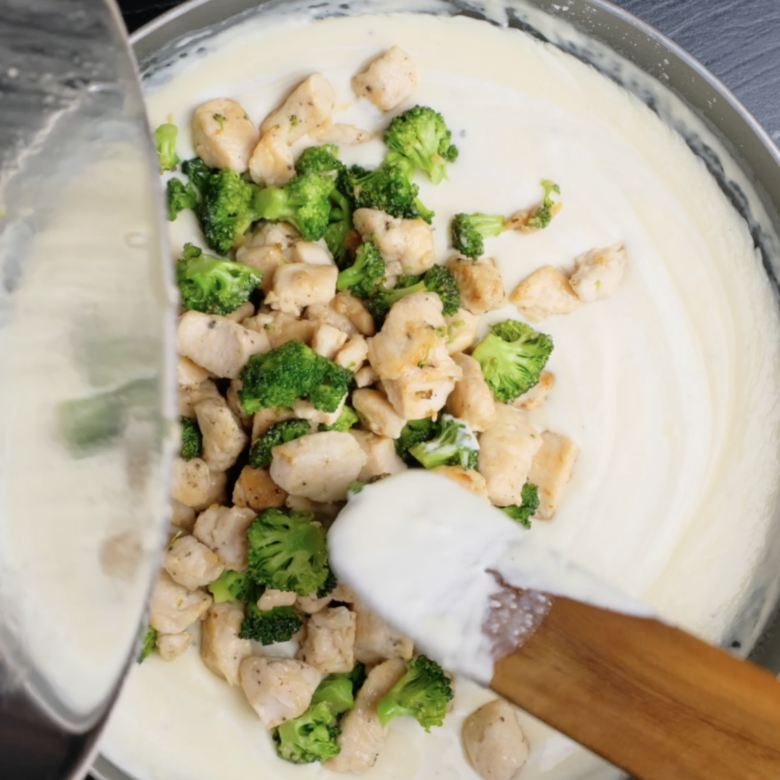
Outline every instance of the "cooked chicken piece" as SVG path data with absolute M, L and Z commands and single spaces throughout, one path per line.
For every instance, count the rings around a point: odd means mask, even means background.
M 274 349 L 291 340 L 309 344 L 312 339 L 317 327 L 317 323 L 304 319 L 299 319 L 294 315 L 278 311 L 264 311 L 251 318 L 244 321 L 244 327 L 264 334 L 269 340 L 270 348 Z
M 347 334 L 331 325 L 323 324 L 317 328 L 311 341 L 311 348 L 320 355 L 330 360 L 332 360 L 336 354 L 344 345 L 347 340 Z
M 254 510 L 238 507 L 229 507 L 213 505 L 199 515 L 193 530 L 193 536 L 200 542 L 208 547 L 222 559 L 227 569 L 242 572 L 246 571 L 247 565 L 248 542 L 246 538 L 247 529 L 257 515 Z
M 227 319 L 216 315 L 209 315 L 194 311 L 189 311 L 180 318 L 177 333 L 177 342 L 178 352 L 219 377 L 237 378 L 252 355 L 270 351 L 270 342 L 265 334 L 250 330 Z
M 539 269 L 518 284 L 510 296 L 510 300 L 518 309 L 521 315 L 531 323 L 538 323 L 550 316 L 570 314 L 581 306 L 582 302 L 574 292 L 568 279 L 558 269 L 548 265 Z
M 220 576 L 224 569 L 224 564 L 221 558 L 208 547 L 197 540 L 194 536 L 187 535 L 175 539 L 169 546 L 164 556 L 163 567 L 175 582 L 190 590 L 208 585 Z
M 479 318 L 464 308 L 460 308 L 454 315 L 445 318 L 447 330 L 447 350 L 451 354 L 469 349 L 476 341 L 478 324 Z
M 539 382 L 528 391 L 512 401 L 512 405 L 522 410 L 528 410 L 540 407 L 545 403 L 553 389 L 555 382 L 555 376 L 550 372 L 542 371 Z
M 459 466 L 440 466 L 433 469 L 432 471 L 440 474 L 450 479 L 465 488 L 487 499 L 488 495 L 486 480 L 478 471 L 472 470 L 466 470 Z
M 222 399 L 216 384 L 210 378 L 198 384 L 187 387 L 180 387 L 178 395 L 179 401 L 179 412 L 181 416 L 193 419 L 196 417 L 194 406 L 208 399 Z
M 265 611 L 273 609 L 277 607 L 293 606 L 298 598 L 297 593 L 268 588 L 263 593 L 257 603 L 258 609 Z
M 627 264 L 627 255 L 625 247 L 622 243 L 617 243 L 605 248 L 591 250 L 575 258 L 575 270 L 569 281 L 572 288 L 580 300 L 587 303 L 610 297 L 616 293 L 624 274 Z
M 536 454 L 532 463 L 528 479 L 538 487 L 540 504 L 535 517 L 546 520 L 552 519 L 556 511 L 563 490 L 570 480 L 580 449 L 568 436 L 545 430 L 542 434 L 542 445 Z
M 242 470 L 235 484 L 232 499 L 234 505 L 238 507 L 248 507 L 255 512 L 261 512 L 268 508 L 278 508 L 284 506 L 287 496 L 286 492 L 273 482 L 268 469 L 253 468 L 247 465 Z
M 250 656 L 241 661 L 239 672 L 240 682 L 249 703 L 256 712 L 267 729 L 272 729 L 291 719 L 299 716 L 308 708 L 313 694 L 322 679 L 322 675 L 318 670 L 299 660 Z
M 317 614 L 332 602 L 355 603 L 355 595 L 345 584 L 338 583 L 334 591 L 323 597 L 319 597 L 316 592 L 304 597 L 298 596 L 296 604 L 299 610 L 309 615 Z
M 227 319 L 240 324 L 246 319 L 253 316 L 255 312 L 255 308 L 253 304 L 249 302 L 246 302 L 233 311 L 226 315 L 225 316 Z
M 368 771 L 376 762 L 387 736 L 387 731 L 381 724 L 377 711 L 377 706 L 381 700 L 404 675 L 407 669 L 406 661 L 400 659 L 391 659 L 378 665 L 371 670 L 356 696 L 355 707 L 344 716 L 340 724 L 341 732 L 337 740 L 341 749 L 339 754 L 323 763 L 323 767 L 334 772 L 358 774 Z
M 227 480 L 227 472 L 210 470 L 210 476 L 208 486 L 208 491 L 205 500 L 191 507 L 197 512 L 201 512 L 214 504 L 224 504 L 227 496 L 226 490 Z
M 302 496 L 296 496 L 288 495 L 285 504 L 287 508 L 296 511 L 314 515 L 321 524 L 327 528 L 335 519 L 342 506 L 338 503 L 326 503 L 313 501 Z
M 406 419 L 419 419 L 436 415 L 444 406 L 448 397 L 460 376 L 460 370 L 454 362 L 447 365 L 429 365 L 422 368 L 412 369 L 404 374 L 401 378 L 393 380 L 383 380 L 383 386 L 388 398 L 395 409 Z
M 328 502 L 344 500 L 350 484 L 355 481 L 367 461 L 367 457 L 358 443 L 348 432 L 326 431 L 308 435 L 273 448 L 273 458 L 270 470 L 271 476 L 276 483 L 290 494 L 303 496 L 319 502 Z
M 531 220 L 538 216 L 540 208 L 542 204 L 540 202 L 538 205 L 529 209 L 519 210 L 507 219 L 505 227 L 506 230 L 514 230 L 526 234 L 532 234 L 544 229 L 537 224 L 530 224 Z M 559 214 L 563 207 L 563 203 L 559 201 L 550 208 L 550 213 L 552 219 Z
M 264 293 L 268 293 L 272 288 L 275 271 L 280 266 L 290 262 L 285 257 L 282 251 L 276 246 L 250 246 L 246 244 L 236 251 L 236 261 L 255 269 L 263 275 L 259 286 Z
M 336 313 L 345 317 L 350 321 L 359 334 L 367 337 L 375 334 L 375 327 L 373 318 L 363 302 L 345 290 L 338 293 L 329 305 Z M 349 335 L 353 335 L 353 333 L 346 331 Z
M 469 424 L 473 431 L 478 432 L 485 431 L 492 423 L 495 416 L 495 404 L 492 392 L 486 382 L 479 362 L 470 356 L 460 353 L 454 353 L 452 358 L 462 371 L 462 378 L 456 383 L 455 388 L 448 398 L 446 408 L 449 413 Z
M 358 389 L 366 388 L 377 382 L 379 378 L 375 370 L 369 365 L 367 365 L 360 369 L 355 374 L 355 382 Z
M 398 658 L 406 660 L 411 659 L 414 647 L 411 639 L 394 629 L 366 605 L 357 600 L 354 606 L 356 618 L 355 659 L 370 666 L 388 659 Z
M 377 435 L 364 431 L 352 429 L 351 433 L 361 446 L 368 459 L 358 476 L 358 480 L 365 481 L 376 476 L 397 474 L 407 470 L 407 466 L 397 453 L 395 447 L 395 443 L 393 439 Z
M 382 111 L 390 111 L 409 97 L 418 85 L 419 81 L 415 66 L 410 56 L 397 46 L 393 46 L 372 62 L 365 71 L 355 76 L 352 81 L 353 90 L 357 96 L 367 98 Z
M 385 395 L 377 390 L 369 389 L 359 389 L 353 392 L 352 404 L 360 419 L 361 423 L 367 430 L 380 436 L 398 439 L 406 423 L 406 419 L 397 414 Z
M 177 372 L 178 387 L 181 389 L 187 389 L 196 388 L 211 378 L 211 374 L 188 358 L 178 357 Z
M 295 168 L 293 155 L 286 139 L 287 133 L 281 128 L 273 128 L 261 136 L 254 148 L 248 162 L 248 167 L 251 178 L 256 183 L 266 186 L 283 187 L 295 174 Z
M 480 436 L 479 469 L 486 481 L 489 498 L 497 506 L 519 505 L 521 501 L 521 491 L 528 477 L 533 459 L 542 445 L 542 436 L 532 425 L 525 413 L 505 404 L 497 403 L 494 423 Z
M 356 627 L 355 623 L 356 617 L 347 607 L 340 606 L 333 608 L 327 608 L 313 614 L 307 624 L 306 636 L 300 651 L 300 656 L 305 662 L 318 669 L 324 674 L 350 672 L 355 665 L 354 648 Z
M 259 133 L 241 105 L 234 100 L 226 98 L 216 98 L 203 104 L 196 109 L 192 125 L 192 139 L 195 152 L 208 166 L 216 168 L 229 168 L 242 174 L 247 169 L 249 159 L 258 141 Z
M 467 717 L 463 726 L 463 741 L 466 753 L 471 764 L 478 774 L 485 780 L 513 780 L 526 762 L 529 756 L 529 747 L 514 710 L 506 701 L 498 699 L 485 704 Z
M 251 431 L 253 420 L 253 416 L 245 412 L 240 402 L 239 391 L 243 385 L 241 379 L 235 379 L 231 381 L 225 397 L 228 407 L 239 422 L 243 431 Z
M 183 504 L 175 499 L 171 499 L 171 524 L 176 527 L 184 530 L 191 531 L 195 523 L 195 511 L 190 507 Z
M 153 592 L 150 607 L 150 626 L 162 634 L 177 634 L 182 632 L 201 618 L 211 605 L 212 597 L 201 589 L 191 591 L 175 582 L 166 571 L 162 571 L 159 576 Z
M 184 654 L 191 644 L 193 639 L 192 635 L 186 632 L 172 634 L 158 634 L 155 643 L 161 658 L 166 661 L 172 661 Z
M 321 127 L 313 136 L 320 142 L 326 144 L 336 144 L 340 146 L 349 146 L 360 145 L 372 140 L 376 137 L 376 133 L 361 129 L 353 125 L 341 124 L 332 124 Z
M 200 458 L 185 460 L 179 457 L 174 460 L 173 467 L 171 495 L 174 500 L 193 508 L 205 501 L 208 497 L 210 485 L 210 471 L 208 465 Z
M 368 351 L 368 345 L 366 339 L 361 335 L 358 334 L 348 339 L 344 345 L 335 355 L 333 359 L 337 364 L 356 372 L 361 368 L 367 359 Z
M 453 273 L 461 292 L 461 306 L 476 316 L 501 308 L 506 305 L 506 299 L 503 279 L 500 272 L 493 259 L 484 257 L 476 260 L 461 256 L 455 256 L 446 262 L 446 267 Z
M 328 303 L 335 295 L 339 268 L 333 265 L 313 265 L 301 263 L 294 263 L 280 266 L 276 270 L 271 291 L 266 296 L 265 303 L 274 309 L 300 317 L 302 309 L 312 305 Z
M 333 300 L 328 304 L 323 304 L 313 305 L 307 308 L 304 314 L 304 320 L 316 325 L 328 324 L 342 331 L 349 337 L 357 334 L 357 330 L 348 317 L 335 311 L 332 307 Z
M 301 240 L 301 236 L 298 230 L 290 224 L 285 222 L 261 222 L 245 239 L 242 249 L 262 247 L 273 247 L 279 250 L 288 261 L 292 261 L 293 250 L 297 242 Z
M 334 259 L 327 247 L 314 242 L 298 241 L 293 248 L 292 253 L 292 261 L 298 263 L 304 263 L 312 265 L 335 265 Z
M 276 127 L 280 128 L 290 146 L 305 135 L 316 132 L 330 121 L 335 104 L 335 92 L 331 84 L 318 72 L 308 77 L 293 90 L 280 108 L 273 112 L 263 121 L 260 130 L 264 134 Z
M 206 461 L 210 469 L 217 471 L 225 471 L 234 465 L 249 440 L 238 419 L 229 408 L 226 401 L 220 395 L 219 399 L 211 399 L 195 405 L 195 412 L 203 437 L 202 459 Z
M 353 217 L 355 229 L 360 233 L 364 240 L 370 240 L 374 242 L 388 265 L 400 263 L 402 273 L 418 275 L 430 269 L 436 262 L 432 229 L 424 220 L 395 218 L 382 211 L 362 208 L 355 211 Z
M 251 641 L 239 638 L 244 615 L 244 606 L 236 602 L 225 602 L 211 606 L 206 615 L 201 630 L 200 655 L 207 668 L 218 677 L 225 679 L 230 686 L 239 685 L 239 669 L 242 661 L 251 655 L 252 649 Z
M 253 425 L 251 438 L 253 443 L 263 435 L 276 423 L 294 418 L 295 416 L 292 410 L 279 407 L 268 407 L 260 410 L 253 415 Z
M 314 431 L 318 430 L 320 425 L 332 425 L 337 421 L 343 410 L 346 401 L 347 395 L 345 394 L 334 412 L 324 412 L 315 408 L 311 402 L 300 399 L 294 402 L 292 410 L 296 418 L 307 420 L 311 423 Z

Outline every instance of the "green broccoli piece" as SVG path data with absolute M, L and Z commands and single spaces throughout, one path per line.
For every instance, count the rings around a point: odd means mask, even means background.
M 496 399 L 505 403 L 509 403 L 536 385 L 553 349 L 553 343 L 551 337 L 536 331 L 527 324 L 512 320 L 508 320 L 492 326 L 491 333 L 477 345 L 472 355 L 480 364 L 487 383 L 491 388 Z
M 207 185 L 208 178 L 216 171 L 211 168 L 200 158 L 196 157 L 182 163 L 182 172 L 188 176 L 190 183 L 198 193 L 202 194 Z
M 349 289 L 353 296 L 363 299 L 368 298 L 373 294 L 384 279 L 386 272 L 386 264 L 375 244 L 368 240 L 358 248 L 354 264 L 350 267 L 341 271 L 338 278 L 337 287 L 340 291 Z
M 451 143 L 451 134 L 441 114 L 428 107 L 416 106 L 393 119 L 385 132 L 385 142 L 390 149 L 407 158 L 428 175 L 434 184 L 438 184 L 446 178 L 446 164 L 456 160 L 458 156 L 458 148 Z
M 475 435 L 468 424 L 463 421 L 448 414 L 443 413 L 436 422 L 437 430 L 436 437 L 423 442 L 419 442 L 410 448 L 409 453 L 415 458 L 427 469 L 431 469 L 441 466 L 458 465 L 467 470 L 473 470 L 477 468 L 479 446 Z
M 288 641 L 303 627 L 303 622 L 299 614 L 291 607 L 275 607 L 270 610 L 260 610 L 254 601 L 247 601 L 246 606 L 246 612 L 239 634 L 239 638 L 253 640 L 265 645 Z
M 198 202 L 196 191 L 190 182 L 185 185 L 180 179 L 173 177 L 167 182 L 166 189 L 169 221 L 175 221 L 182 210 L 189 209 L 196 211 Z
M 297 174 L 301 176 L 312 174 L 336 174 L 346 167 L 338 158 L 339 147 L 331 144 L 324 145 L 309 147 L 302 152 L 295 166 Z
M 307 420 L 291 419 L 276 423 L 252 445 L 249 456 L 249 465 L 253 468 L 266 468 L 271 465 L 273 448 L 311 433 L 311 425 Z
M 252 414 L 263 408 L 278 406 L 290 408 L 298 398 L 308 398 L 317 409 L 330 413 L 335 411 L 348 391 L 353 376 L 352 372 L 318 355 L 306 345 L 295 341 L 290 341 L 266 353 L 252 356 L 242 372 L 241 377 L 243 385 L 239 393 L 242 406 L 247 413 Z
M 534 483 L 526 482 L 523 487 L 521 493 L 521 504 L 517 505 L 502 507 L 503 512 L 526 528 L 531 528 L 531 518 L 538 509 L 540 503 L 538 491 L 538 487 Z
M 451 225 L 451 235 L 453 247 L 462 254 L 473 259 L 481 257 L 484 253 L 484 238 L 499 236 L 506 228 L 506 219 L 502 216 L 487 215 L 480 213 L 470 214 L 460 213 L 453 218 Z
M 347 492 L 347 498 L 349 499 L 361 492 L 365 486 L 373 484 L 390 476 L 387 472 L 382 474 L 374 475 L 363 481 L 356 481 L 351 483 Z
M 178 133 L 178 129 L 175 124 L 166 123 L 159 126 L 154 133 L 154 143 L 159 157 L 161 173 L 175 170 L 180 161 L 176 153 L 176 145 Z
M 424 418 L 419 420 L 414 420 L 408 421 L 402 430 L 401 434 L 395 442 L 397 454 L 408 464 L 415 464 L 415 459 L 409 452 L 413 447 L 422 442 L 426 442 L 432 439 L 436 436 L 438 431 L 436 422 L 430 418 Z
M 442 300 L 444 316 L 452 316 L 459 310 L 461 301 L 461 294 L 454 276 L 445 266 L 435 265 L 420 277 L 401 277 L 395 288 L 388 290 L 382 287 L 375 288 L 375 292 L 366 301 L 367 307 L 374 318 L 378 327 L 384 320 L 393 304 L 410 294 L 427 291 L 437 293 Z
M 257 588 L 249 579 L 246 574 L 231 570 L 225 569 L 219 578 L 208 585 L 208 589 L 213 595 L 216 604 L 234 600 L 243 601 L 250 601 Z
M 334 188 L 334 181 L 329 177 L 317 174 L 308 174 L 294 177 L 283 188 L 269 187 L 258 191 L 254 199 L 254 207 L 259 218 L 263 218 L 272 221 L 285 221 L 296 227 L 305 241 L 316 241 L 324 236 L 329 226 L 331 209 L 330 196 Z
M 351 672 L 330 674 L 323 680 L 313 694 L 311 705 L 316 706 L 321 703 L 327 703 L 331 711 L 337 717 L 353 708 L 355 703 L 355 694 L 362 685 L 366 678 L 365 664 L 357 663 Z
M 227 255 L 239 239 L 260 216 L 255 211 L 254 203 L 255 197 L 260 191 L 258 186 L 247 181 L 235 171 L 228 169 L 221 169 L 209 175 L 201 192 L 201 201 L 197 212 L 207 245 L 221 256 Z
M 247 529 L 247 538 L 249 542 L 248 561 L 248 574 L 258 584 L 285 591 L 293 591 L 304 597 L 316 591 L 325 584 L 329 571 L 324 529 L 314 519 L 312 515 L 292 511 L 288 513 L 272 508 L 261 513 Z
M 353 227 L 352 210 L 349 200 L 335 188 L 331 193 L 330 197 L 332 205 L 328 226 L 323 237 L 339 269 L 344 269 L 349 261 L 349 256 L 346 245 L 346 239 Z
M 329 595 L 334 591 L 338 584 L 337 579 L 331 568 L 329 566 L 326 578 L 322 586 L 317 591 L 317 597 L 321 599 Z
M 384 727 L 394 718 L 400 716 L 412 716 L 429 732 L 431 727 L 443 725 L 448 703 L 454 696 L 451 682 L 440 666 L 426 656 L 421 655 L 410 661 L 408 671 L 379 703 L 377 710 L 381 722 Z
M 347 432 L 355 425 L 359 422 L 359 418 L 352 407 L 345 405 L 338 419 L 331 426 L 321 422 L 319 426 L 319 431 L 332 431 Z
M 185 460 L 190 460 L 200 457 L 202 449 L 202 434 L 198 424 L 195 420 L 183 416 L 180 418 L 181 432 L 181 443 L 180 456 Z
M 533 217 L 528 220 L 527 224 L 529 227 L 541 229 L 548 227 L 553 217 L 552 210 L 556 203 L 552 193 L 561 194 L 560 186 L 549 180 L 542 180 L 541 184 L 544 189 L 544 197 L 541 205 L 536 211 Z
M 158 632 L 149 625 L 145 634 L 137 660 L 138 665 L 142 663 L 155 651 Z
M 262 274 L 250 266 L 203 254 L 201 249 L 186 243 L 182 257 L 177 263 L 176 270 L 177 283 L 181 292 L 183 308 L 211 314 L 226 315 L 235 310 L 247 302 L 262 280 Z

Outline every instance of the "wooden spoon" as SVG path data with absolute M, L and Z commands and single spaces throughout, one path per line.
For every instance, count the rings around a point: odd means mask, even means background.
M 540 626 L 518 651 L 496 662 L 491 686 L 497 693 L 641 780 L 780 780 L 780 684 L 769 672 L 732 656 L 658 620 L 632 617 L 564 598 L 556 598 Z

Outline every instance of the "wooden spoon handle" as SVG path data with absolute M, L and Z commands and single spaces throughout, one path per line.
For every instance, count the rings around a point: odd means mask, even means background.
M 682 631 L 655 620 L 628 616 L 558 597 L 538 630 L 519 650 L 497 662 L 491 687 L 499 694 L 641 780 L 780 780 L 780 684 L 769 672 L 708 645 Z

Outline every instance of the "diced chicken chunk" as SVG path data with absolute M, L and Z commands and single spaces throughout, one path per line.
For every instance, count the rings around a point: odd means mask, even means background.
M 222 398 L 215 383 L 212 380 L 208 379 L 199 384 L 186 387 L 179 387 L 179 412 L 181 416 L 193 419 L 196 417 L 194 407 L 198 404 L 209 399 L 217 399 Z
M 311 348 L 318 354 L 330 360 L 332 360 L 336 354 L 346 342 L 347 338 L 347 334 L 329 324 L 322 324 L 316 330 L 311 342 Z
M 308 708 L 313 694 L 322 679 L 322 673 L 300 660 L 249 656 L 241 662 L 239 671 L 241 684 L 248 701 L 266 727 L 272 729 L 291 719 L 299 716 Z
M 353 125 L 341 124 L 332 124 L 323 127 L 314 134 L 317 140 L 326 144 L 336 144 L 340 146 L 350 146 L 359 145 L 372 140 L 377 136 L 373 132 L 361 129 Z
M 194 311 L 189 311 L 180 318 L 177 333 L 177 344 L 178 352 L 219 377 L 237 378 L 252 355 L 269 351 L 270 347 L 268 336 L 246 328 L 218 315 L 209 315 Z
M 555 382 L 555 376 L 550 372 L 542 371 L 539 381 L 536 385 L 513 401 L 511 405 L 523 410 L 528 410 L 540 407 L 545 403 L 553 389 Z
M 187 358 L 179 357 L 177 365 L 177 379 L 179 388 L 195 388 L 210 379 L 211 375 L 206 370 Z
M 581 306 L 582 302 L 577 296 L 572 288 L 569 280 L 558 269 L 548 265 L 539 269 L 517 285 L 509 299 L 518 309 L 521 315 L 531 323 L 538 323 L 550 316 L 570 314 Z
M 462 306 L 473 314 L 478 316 L 503 307 L 506 299 L 503 278 L 493 259 L 484 257 L 476 260 L 461 256 L 455 256 L 446 263 L 446 267 L 453 273 L 460 289 Z
M 191 591 L 173 581 L 169 574 L 163 570 L 160 575 L 153 591 L 150 607 L 150 626 L 162 634 L 177 634 L 182 632 L 201 618 L 211 605 L 212 601 L 211 596 L 202 590 Z
M 299 319 L 294 315 L 279 311 L 264 311 L 259 313 L 254 317 L 244 321 L 244 327 L 260 332 L 268 339 L 270 348 L 274 349 L 291 340 L 309 344 L 312 339 L 317 327 L 317 323 L 304 319 Z
M 205 586 L 212 582 L 220 576 L 224 569 L 224 564 L 221 558 L 208 547 L 200 542 L 193 536 L 188 535 L 176 539 L 169 547 L 164 556 L 163 567 L 175 582 L 190 590 Z
M 333 358 L 334 362 L 343 367 L 356 372 L 361 368 L 367 359 L 368 351 L 368 347 L 366 339 L 361 335 L 358 334 L 349 338 L 341 349 L 337 352 Z
M 454 315 L 445 318 L 447 333 L 447 348 L 449 353 L 452 354 L 469 349 L 476 342 L 479 318 L 464 308 L 460 308 Z
M 457 483 L 466 489 L 488 499 L 488 492 L 485 478 L 478 471 L 472 470 L 466 470 L 459 466 L 440 466 L 433 469 L 432 471 L 440 474 Z
M 224 562 L 227 569 L 242 572 L 246 571 L 248 546 L 245 532 L 256 516 L 256 512 L 251 509 L 213 505 L 199 515 L 193 530 L 193 536 L 200 542 L 215 552 Z
M 544 430 L 542 434 L 542 446 L 535 455 L 528 478 L 538 487 L 540 504 L 535 516 L 544 520 L 552 519 L 557 509 L 563 490 L 571 478 L 573 468 L 580 450 L 578 446 L 567 436 Z
M 370 666 L 389 659 L 397 658 L 407 660 L 411 659 L 414 647 L 411 639 L 394 629 L 373 611 L 365 605 L 358 601 L 355 605 L 356 622 L 355 659 Z
M 375 324 L 372 316 L 362 301 L 346 291 L 343 291 L 338 293 L 330 303 L 330 308 L 339 315 L 346 317 L 360 335 L 367 337 L 375 335 Z M 345 330 L 350 336 L 354 333 Z
M 355 665 L 354 648 L 356 627 L 355 622 L 357 616 L 346 607 L 340 606 L 333 608 L 327 608 L 312 615 L 307 624 L 306 636 L 300 651 L 301 658 L 307 663 L 319 670 L 324 674 L 350 672 Z
M 191 531 L 195 523 L 196 515 L 193 509 L 172 498 L 171 503 L 171 524 L 176 527 L 184 530 Z
M 292 253 L 297 242 L 301 240 L 301 236 L 298 230 L 290 224 L 285 222 L 264 222 L 250 234 L 244 245 L 246 247 L 254 247 L 271 246 L 279 249 L 287 260 L 292 261 Z
M 210 475 L 207 494 L 204 500 L 192 507 L 196 512 L 200 512 L 215 504 L 221 504 L 225 502 L 226 498 L 226 492 L 227 476 L 226 472 L 210 470 Z
M 424 220 L 395 218 L 382 211 L 371 209 L 359 209 L 354 212 L 353 218 L 355 228 L 365 240 L 370 240 L 374 242 L 388 265 L 400 263 L 402 273 L 418 275 L 430 269 L 436 261 L 432 228 Z
M 393 46 L 372 62 L 365 71 L 355 76 L 352 81 L 353 90 L 357 96 L 367 98 L 382 111 L 390 111 L 407 99 L 418 86 L 419 80 L 414 63 L 409 55 L 397 46 Z
M 337 266 L 327 265 L 315 265 L 300 263 L 294 263 L 277 267 L 272 287 L 264 302 L 272 308 L 299 317 L 303 308 L 318 304 L 326 304 L 335 296 L 338 273 Z
M 462 370 L 462 378 L 457 382 L 453 391 L 448 398 L 446 406 L 447 411 L 454 416 L 465 421 L 474 431 L 479 432 L 485 431 L 492 423 L 495 416 L 495 404 L 492 392 L 486 382 L 479 362 L 470 356 L 455 352 L 451 357 Z
M 280 108 L 273 112 L 263 121 L 260 130 L 264 134 L 278 127 L 290 145 L 307 134 L 316 132 L 330 121 L 335 104 L 335 92 L 331 84 L 319 73 L 314 73 L 298 85 L 291 93 Z
M 572 288 L 580 300 L 587 303 L 610 297 L 616 293 L 624 274 L 627 264 L 627 254 L 623 243 L 617 243 L 605 248 L 591 250 L 575 258 L 575 271 L 569 281 Z
M 272 452 L 273 456 L 270 472 L 274 482 L 292 495 L 299 495 L 320 502 L 329 502 L 344 500 L 350 484 L 356 480 L 368 458 L 358 443 L 348 432 L 326 431 L 308 435 L 275 447 Z
M 370 365 L 363 367 L 355 373 L 355 381 L 357 388 L 362 389 L 371 386 L 379 380 L 378 374 L 376 372 Z
M 352 403 L 364 427 L 368 430 L 380 436 L 398 439 L 406 423 L 406 419 L 397 414 L 385 395 L 377 390 L 369 389 L 360 389 L 353 392 Z
M 233 379 L 231 382 L 226 394 L 225 399 L 229 408 L 236 418 L 244 431 L 250 431 L 253 423 L 253 416 L 245 412 L 240 401 L 239 392 L 243 386 L 243 382 L 239 379 Z
M 542 436 L 532 425 L 525 413 L 504 404 L 497 403 L 494 423 L 480 436 L 479 469 L 486 481 L 489 498 L 495 505 L 500 507 L 520 504 L 522 488 L 528 477 L 533 459 L 542 445 Z
M 280 128 L 273 128 L 262 135 L 253 150 L 248 162 L 248 167 L 251 178 L 255 183 L 267 186 L 282 187 L 295 175 L 294 157 L 286 139 L 286 133 Z
M 258 609 L 265 611 L 273 609 L 278 607 L 293 606 L 298 598 L 297 593 L 268 588 L 263 593 L 257 603 Z
M 185 460 L 179 457 L 174 460 L 173 466 L 171 495 L 174 500 L 179 502 L 185 506 L 194 508 L 206 500 L 209 494 L 211 475 L 208 465 L 200 458 Z
M 202 457 L 213 471 L 225 471 L 234 465 L 248 442 L 248 438 L 238 419 L 230 409 L 221 395 L 218 399 L 211 399 L 195 405 L 195 412 L 203 437 Z
M 397 453 L 395 447 L 395 443 L 393 439 L 373 434 L 366 431 L 352 430 L 351 433 L 358 442 L 367 456 L 367 461 L 358 476 L 358 480 L 365 481 L 376 476 L 397 474 L 407 470 L 407 466 Z
M 158 634 L 155 643 L 161 658 L 166 661 L 172 661 L 184 654 L 192 643 L 193 637 L 187 632 L 172 634 Z
M 249 640 L 241 639 L 239 635 L 244 618 L 244 607 L 236 602 L 225 602 L 211 606 L 206 615 L 201 630 L 200 655 L 207 668 L 218 677 L 225 679 L 230 686 L 239 685 L 239 669 L 243 660 L 252 654 L 252 646 Z
M 299 399 L 294 402 L 292 410 L 296 418 L 302 419 L 310 421 L 314 430 L 318 429 L 320 425 L 332 425 L 337 421 L 343 410 L 347 396 L 345 393 L 338 406 L 333 412 L 325 412 L 318 409 L 309 401 Z
M 276 246 L 252 246 L 245 244 L 236 251 L 236 261 L 258 270 L 263 275 L 259 287 L 264 293 L 268 293 L 272 288 L 274 275 L 277 268 L 289 262 L 285 257 L 282 251 Z
M 239 324 L 244 320 L 254 315 L 255 311 L 255 308 L 253 304 L 249 302 L 245 302 L 236 309 L 224 316 L 228 319 Z
M 485 704 L 466 718 L 463 728 L 463 742 L 469 761 L 478 774 L 485 780 L 513 780 L 529 758 L 529 747 L 513 709 L 506 701 L 498 699 Z
M 312 265 L 335 265 L 334 259 L 327 247 L 314 242 L 302 241 L 298 241 L 293 248 L 292 253 L 292 261 L 298 263 L 306 263 Z
M 258 141 L 259 133 L 240 104 L 234 100 L 226 98 L 217 98 L 204 103 L 196 109 L 193 120 L 192 137 L 195 152 L 208 166 L 216 168 L 228 168 L 241 173 L 247 170 L 249 159 Z
M 315 591 L 307 596 L 298 596 L 297 603 L 298 609 L 309 615 L 313 615 L 327 607 L 333 601 L 337 601 L 347 603 L 355 603 L 355 594 L 345 585 L 339 582 L 333 592 L 323 597 L 319 597 Z
M 270 429 L 276 423 L 286 420 L 293 419 L 295 415 L 292 410 L 279 407 L 264 408 L 255 413 L 253 418 L 252 441 L 253 443 Z
M 283 506 L 287 497 L 287 493 L 274 483 L 267 469 L 257 469 L 246 465 L 242 470 L 234 487 L 233 496 L 233 503 L 238 507 L 248 507 L 256 512 L 260 512 L 268 508 L 278 508 Z

